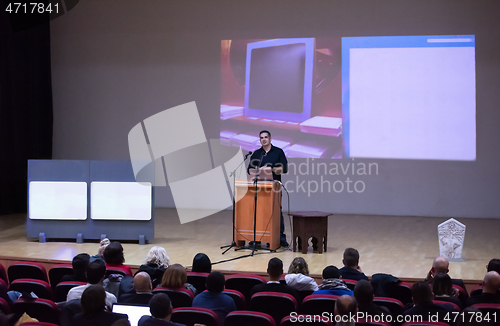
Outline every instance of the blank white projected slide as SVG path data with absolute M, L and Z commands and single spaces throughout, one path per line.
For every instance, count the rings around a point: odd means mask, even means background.
M 98 220 L 150 220 L 152 216 L 152 187 L 151 183 L 123 182 L 91 182 L 91 218 Z
M 404 159 L 454 160 L 470 161 L 476 159 L 475 78 L 475 47 L 423 47 L 351 48 L 349 52 L 350 63 L 349 84 L 349 113 L 350 135 L 349 143 L 350 157 Z
M 29 196 L 28 200 L 29 208 L 29 219 L 52 220 L 85 220 L 87 217 L 87 182 L 59 182 L 33 181 L 29 183 Z

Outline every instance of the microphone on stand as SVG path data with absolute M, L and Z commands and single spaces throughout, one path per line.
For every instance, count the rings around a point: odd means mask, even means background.
M 248 157 L 249 156 L 254 153 L 251 151 L 250 151 L 245 155 L 244 159 L 245 161 Z

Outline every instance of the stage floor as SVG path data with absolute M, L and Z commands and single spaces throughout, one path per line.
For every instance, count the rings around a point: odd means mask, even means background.
M 432 264 L 433 258 L 439 255 L 437 228 L 447 218 L 349 215 L 334 215 L 329 217 L 328 244 L 327 252 L 321 254 L 313 253 L 311 247 L 306 255 L 288 250 L 280 249 L 276 252 L 258 251 L 254 256 L 225 262 L 227 260 L 249 254 L 248 250 L 237 251 L 231 250 L 223 255 L 220 247 L 231 243 L 232 211 L 224 211 L 200 220 L 181 225 L 174 209 L 160 208 L 155 210 L 155 240 L 146 245 L 127 243 L 123 244 L 127 264 L 140 266 L 151 246 L 158 245 L 165 247 L 172 263 L 179 263 L 187 267 L 191 265 L 193 256 L 200 251 L 209 255 L 215 270 L 265 273 L 268 260 L 273 257 L 278 257 L 284 261 L 285 273 L 294 257 L 303 256 L 309 264 L 311 274 L 321 274 L 322 269 L 328 265 L 342 266 L 342 255 L 345 248 L 350 247 L 356 248 L 360 253 L 360 265 L 367 276 L 377 273 L 389 273 L 404 279 L 420 279 L 425 277 Z M 0 216 L 0 258 L 17 257 L 23 259 L 45 259 L 49 261 L 70 261 L 74 255 L 83 252 L 93 255 L 97 253 L 98 243 L 51 242 L 43 243 L 26 240 L 26 214 Z M 458 218 L 460 222 L 466 225 L 465 241 L 463 251 L 463 262 L 451 262 L 449 275 L 453 278 L 459 278 L 472 281 L 482 281 L 488 261 L 493 258 L 500 258 L 500 219 Z M 290 222 L 285 218 L 287 238 L 291 242 Z

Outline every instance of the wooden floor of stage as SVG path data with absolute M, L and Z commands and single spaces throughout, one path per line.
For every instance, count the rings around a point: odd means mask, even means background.
M 420 279 L 425 277 L 435 256 L 439 255 L 437 228 L 447 218 L 349 215 L 334 215 L 329 217 L 328 244 L 327 252 L 320 254 L 312 252 L 312 247 L 306 255 L 281 248 L 275 253 L 259 251 L 253 256 L 231 261 L 223 262 L 230 259 L 249 254 L 249 250 L 237 251 L 231 250 L 223 255 L 220 247 L 231 243 L 232 215 L 231 211 L 224 211 L 203 219 L 185 224 L 180 224 L 175 209 L 160 208 L 155 210 L 155 240 L 146 245 L 127 243 L 123 244 L 127 264 L 139 266 L 153 244 L 165 247 L 172 262 L 190 266 L 195 253 L 205 252 L 214 264 L 214 270 L 252 272 L 266 272 L 268 259 L 278 257 L 283 260 L 286 271 L 293 258 L 297 256 L 303 256 L 309 264 L 311 274 L 321 274 L 322 269 L 328 265 L 342 266 L 342 255 L 345 248 L 350 247 L 356 248 L 360 253 L 360 265 L 367 276 L 377 273 L 389 273 L 404 279 Z M 26 239 L 26 214 L 0 216 L 0 260 L 22 259 L 45 260 L 52 263 L 71 260 L 74 255 L 84 252 L 94 255 L 99 247 L 97 243 L 52 242 L 42 243 Z M 487 219 L 459 218 L 458 220 L 466 225 L 466 233 L 462 256 L 464 262 L 450 262 L 450 277 L 479 282 L 483 279 L 488 261 L 493 258 L 500 258 L 500 219 Z M 285 217 L 287 239 L 291 240 L 289 222 Z

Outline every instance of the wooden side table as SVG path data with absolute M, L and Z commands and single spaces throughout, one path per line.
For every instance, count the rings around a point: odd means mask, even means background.
M 293 238 L 292 242 L 293 252 L 298 251 L 297 246 L 298 244 L 302 253 L 306 255 L 308 248 L 308 240 L 310 236 L 317 240 L 318 252 L 320 254 L 327 251 L 328 216 L 333 214 L 332 213 L 328 213 L 316 211 L 300 211 L 288 214 L 293 217 Z M 299 238 L 300 243 L 297 243 L 297 238 Z

